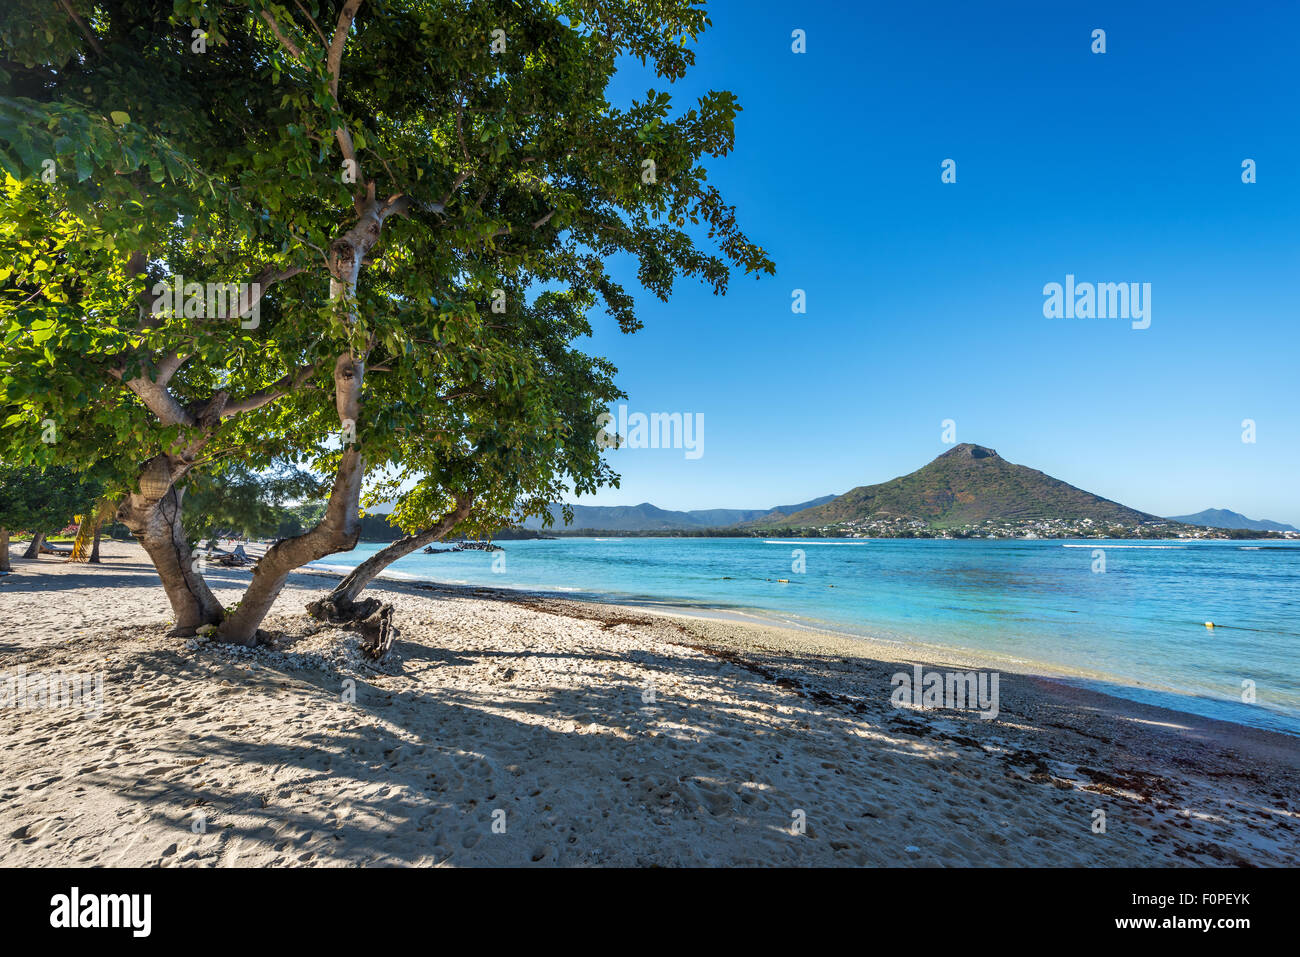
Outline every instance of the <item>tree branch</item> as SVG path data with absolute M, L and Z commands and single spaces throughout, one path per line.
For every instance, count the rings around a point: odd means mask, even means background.
M 287 374 L 267 388 L 251 394 L 242 399 L 227 402 L 221 412 L 221 418 L 227 418 L 262 407 L 298 389 L 322 364 L 324 360 L 302 366 Z
M 235 306 L 236 317 L 243 319 L 265 295 L 271 285 L 305 271 L 307 267 L 293 266 L 279 271 L 271 266 L 266 266 L 261 273 L 250 282 L 243 285 L 239 299 Z M 154 364 L 156 374 L 155 381 L 158 385 L 166 386 L 175 374 L 191 356 L 191 353 L 182 353 L 178 350 L 171 350 L 158 357 Z
M 75 11 L 71 4 L 71 0 L 59 0 L 60 4 L 68 15 L 84 35 L 94 52 L 101 57 L 105 55 L 104 51 L 97 38 L 82 19 Z
M 292 266 L 282 270 L 268 265 L 241 293 L 237 315 L 242 318 L 264 297 L 271 285 L 293 277 L 305 271 L 308 267 L 302 266 Z
M 305 62 L 305 58 L 301 49 L 289 38 L 282 32 L 274 14 L 267 10 L 263 10 L 261 14 L 262 18 L 268 25 L 281 44 L 300 62 Z
M 155 366 L 157 373 L 157 384 L 166 385 L 183 364 L 190 358 L 190 354 L 182 354 L 177 350 L 172 350 L 165 354 L 156 361 Z
M 338 98 L 338 88 L 342 58 L 348 34 L 358 9 L 363 0 L 346 0 L 344 7 L 340 12 L 333 36 L 327 51 L 327 69 L 330 77 L 329 90 L 337 106 Z M 351 163 L 356 182 L 363 182 L 353 140 L 346 125 L 341 125 L 334 131 L 345 160 Z M 361 214 L 361 208 L 358 202 L 356 211 Z
M 465 171 L 459 174 L 439 205 L 444 208 L 454 194 L 467 179 L 472 175 L 472 171 Z
M 351 162 L 353 168 L 352 171 L 357 182 L 362 182 L 361 170 L 356 155 L 354 143 L 349 131 L 345 125 L 341 125 L 334 131 L 345 160 Z
M 531 229 L 539 229 L 543 226 L 556 214 L 557 210 L 552 209 L 545 215 L 530 224 Z M 508 226 L 496 231 L 492 237 L 493 239 L 508 235 L 510 235 L 513 231 L 512 227 Z
M 328 46 L 328 41 L 316 21 L 306 9 L 299 0 L 294 0 L 295 4 L 302 13 L 306 16 L 316 33 L 320 38 L 323 46 Z
M 409 197 L 399 193 L 389 197 L 378 213 L 381 222 L 391 215 L 408 216 L 411 203 Z
M 162 426 L 167 427 L 174 425 L 195 426 L 196 420 L 165 386 L 151 380 L 146 376 L 138 376 L 125 381 L 126 386 L 141 399 L 146 406 L 157 418 Z
M 332 40 L 329 45 L 327 57 L 327 65 L 330 76 L 330 92 L 337 101 L 338 84 L 342 57 L 348 34 L 358 9 L 364 0 L 347 0 L 339 16 Z

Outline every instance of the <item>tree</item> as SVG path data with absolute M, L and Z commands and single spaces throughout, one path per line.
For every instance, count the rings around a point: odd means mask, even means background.
M 81 476 L 67 468 L 53 467 L 46 469 L 0 465 L 0 572 L 10 572 L 9 535 L 11 531 L 31 531 L 32 539 L 24 558 L 38 559 L 46 534 L 52 529 L 62 528 L 71 520 L 75 512 L 86 500 L 86 486 Z
M 530 515 L 541 515 L 548 526 L 551 520 L 550 504 L 566 492 L 590 493 L 603 484 L 618 484 L 595 439 L 597 418 L 612 400 L 624 397 L 613 383 L 611 366 L 568 347 L 558 347 L 548 332 L 556 322 L 584 325 L 587 302 L 548 292 L 527 304 L 521 296 L 512 322 L 518 354 L 529 356 L 528 373 L 496 391 L 478 392 L 456 410 L 463 420 L 454 443 L 408 447 L 401 453 L 402 468 L 371 494 L 378 499 L 396 498 L 390 520 L 409 533 L 360 563 L 325 598 L 308 604 L 311 614 L 333 620 L 366 617 L 374 611 L 371 603 L 356 603 L 360 592 L 393 562 L 459 529 L 465 535 L 488 535 L 502 527 L 521 523 Z M 404 490 L 403 481 L 415 481 Z
M 231 535 L 259 538 L 277 535 L 281 525 L 290 515 L 288 506 L 290 502 L 321 495 L 326 487 L 315 475 L 286 463 L 278 463 L 265 471 L 257 472 L 235 461 L 218 467 L 210 473 L 193 473 L 186 487 L 186 507 L 182 521 L 188 541 Z
M 733 210 L 707 182 L 706 161 L 731 149 L 737 105 L 731 93 L 711 92 L 674 118 L 670 95 L 652 90 L 626 110 L 608 104 L 605 91 L 620 56 L 637 57 L 671 82 L 693 62 L 689 44 L 709 22 L 690 0 L 564 0 L 546 5 L 415 0 L 305 0 L 301 3 L 129 0 L 47 2 L 14 0 L 0 16 L 6 95 L 0 99 L 0 165 L 8 173 L 0 199 L 0 309 L 5 349 L 0 361 L 6 459 L 32 461 L 41 423 L 56 424 L 58 461 L 79 468 L 106 458 L 131 466 L 131 485 L 116 515 L 145 547 L 168 595 L 180 634 L 219 622 L 219 638 L 249 644 L 293 568 L 356 544 L 365 470 L 383 480 L 413 449 L 476 436 L 473 394 L 500 396 L 527 375 L 531 357 L 517 354 L 511 318 L 497 304 L 542 288 L 606 309 L 628 332 L 637 327 L 632 296 L 607 273 L 610 257 L 630 254 L 645 288 L 666 297 L 678 275 L 698 278 L 723 292 L 732 268 L 772 272 L 765 254 L 739 231 Z M 318 524 L 270 548 L 237 609 L 227 615 L 193 565 L 183 520 L 186 481 L 222 462 L 260 469 L 292 459 L 334 479 Z M 457 486 L 471 472 L 459 453 L 438 458 Z M 568 329 L 557 324 L 551 346 L 567 342 Z M 698 249 L 687 223 L 713 248 Z

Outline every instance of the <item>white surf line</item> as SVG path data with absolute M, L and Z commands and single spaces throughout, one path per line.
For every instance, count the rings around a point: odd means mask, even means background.
M 821 541 L 811 540 L 795 541 L 773 540 L 764 540 L 764 544 L 789 545 L 805 546 L 809 545 L 830 546 L 866 546 L 872 543 L 865 541 L 858 542 L 836 541 Z
M 1074 548 L 1091 549 L 1095 548 L 1106 549 L 1185 549 L 1189 547 L 1188 545 L 1119 545 L 1107 544 L 1099 540 L 1098 544 L 1062 544 L 1062 548 Z

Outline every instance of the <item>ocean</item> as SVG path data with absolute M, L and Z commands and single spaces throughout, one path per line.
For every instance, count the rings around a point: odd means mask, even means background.
M 968 653 L 1009 669 L 1049 674 L 1127 698 L 1239 723 L 1300 735 L 1300 542 L 1268 541 L 1141 542 L 1137 541 L 677 538 L 568 538 L 501 542 L 502 552 L 471 551 L 434 555 L 413 554 L 389 567 L 392 577 L 555 593 L 577 599 L 642 604 L 747 618 Z M 349 569 L 384 546 L 367 543 L 319 562 L 316 568 Z M 1253 704 L 1242 700 L 1253 689 Z

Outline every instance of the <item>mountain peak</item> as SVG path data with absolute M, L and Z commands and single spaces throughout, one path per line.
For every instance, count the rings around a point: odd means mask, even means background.
M 972 527 L 990 523 L 1078 523 L 1088 520 L 1102 530 L 1114 525 L 1137 525 L 1157 518 L 1092 494 L 1033 469 L 1011 463 L 990 448 L 971 443 L 955 445 L 918 470 L 883 483 L 855 488 L 829 503 L 787 516 L 789 526 L 854 526 L 864 529 L 873 523 L 912 522 L 934 529 Z
M 970 443 L 961 443 L 946 452 L 941 454 L 938 458 L 967 458 L 972 459 L 999 458 L 998 453 L 993 449 Z

